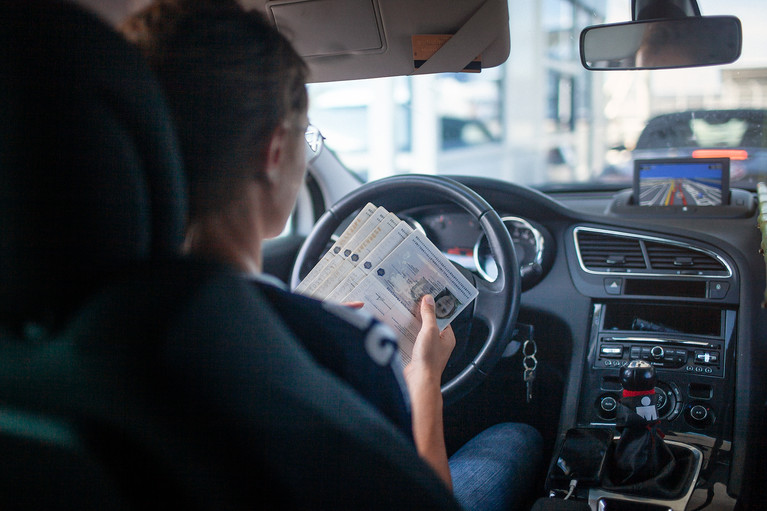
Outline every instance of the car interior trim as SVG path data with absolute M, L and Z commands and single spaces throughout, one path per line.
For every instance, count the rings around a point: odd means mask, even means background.
M 596 275 L 624 275 L 629 274 L 634 276 L 663 277 L 678 276 L 688 278 L 706 278 L 727 279 L 733 277 L 733 271 L 731 265 L 719 255 L 712 251 L 704 248 L 694 246 L 688 243 L 653 236 L 599 228 L 576 226 L 573 231 L 573 239 L 579 265 L 583 272 Z M 578 238 L 578 232 L 587 232 L 632 239 L 648 241 L 656 243 L 672 245 L 704 254 L 715 259 L 726 268 L 726 275 L 721 275 L 703 270 L 693 273 L 685 273 L 679 272 L 675 274 L 629 269 L 621 270 L 605 271 L 590 269 L 585 265 Z

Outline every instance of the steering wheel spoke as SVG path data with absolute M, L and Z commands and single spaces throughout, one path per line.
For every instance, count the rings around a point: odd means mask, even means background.
M 475 318 L 482 320 L 488 327 L 493 328 L 497 318 L 504 316 L 509 312 L 504 310 L 508 305 L 503 295 L 503 290 L 499 291 L 496 286 L 479 278 L 475 284 L 479 292 L 474 305 L 474 314 Z

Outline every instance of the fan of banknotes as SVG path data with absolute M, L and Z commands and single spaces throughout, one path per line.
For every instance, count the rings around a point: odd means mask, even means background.
M 363 302 L 363 308 L 400 334 L 400 349 L 405 365 L 409 362 L 416 336 L 420 328 L 420 321 L 416 312 L 421 299 L 427 293 L 434 297 L 438 327 L 443 330 L 477 295 L 477 290 L 424 234 L 382 207 L 367 203 L 317 264 L 297 286 L 295 292 L 322 300 L 341 303 Z

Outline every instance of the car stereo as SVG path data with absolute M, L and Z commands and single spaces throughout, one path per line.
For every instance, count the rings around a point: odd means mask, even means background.
M 641 359 L 648 362 L 657 368 L 695 373 L 704 376 L 723 376 L 724 372 L 723 356 L 724 350 L 724 341 L 717 339 L 697 339 L 670 337 L 627 335 L 602 335 L 599 339 L 598 352 L 594 367 L 618 367 L 627 365 L 632 360 Z

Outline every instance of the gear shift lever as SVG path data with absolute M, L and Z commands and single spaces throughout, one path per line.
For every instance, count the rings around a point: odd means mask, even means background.
M 623 388 L 621 404 L 642 418 L 649 422 L 658 421 L 658 415 L 656 406 L 657 402 L 657 397 L 655 394 L 656 379 L 654 367 L 644 360 L 634 360 L 620 370 L 620 380 Z
M 674 469 L 675 463 L 674 456 L 663 440 L 664 435 L 659 429 L 658 413 L 656 407 L 657 397 L 655 393 L 656 376 L 654 366 L 643 360 L 634 360 L 620 370 L 620 379 L 623 389 L 618 425 L 622 430 L 621 435 L 615 445 L 609 469 L 608 481 L 612 487 L 633 490 L 657 488 L 661 478 L 667 477 Z

